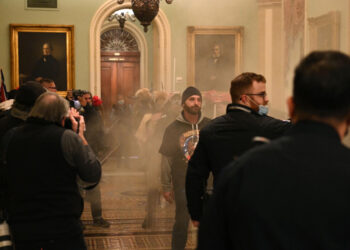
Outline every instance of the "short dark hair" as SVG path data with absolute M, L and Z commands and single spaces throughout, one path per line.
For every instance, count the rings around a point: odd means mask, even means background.
M 54 82 L 54 80 L 47 78 L 43 78 L 38 82 L 41 84 L 45 83 L 49 83 Z
M 295 70 L 293 94 L 294 104 L 295 102 L 295 112 L 300 116 L 306 116 L 331 117 L 343 120 L 346 116 L 350 114 L 350 57 L 340 52 L 332 51 L 312 52 L 302 60 Z
M 73 97 L 76 101 L 77 98 L 82 96 L 86 94 L 90 94 L 91 96 L 91 93 L 85 90 L 77 89 L 72 91 L 73 95 Z
M 250 72 L 245 72 L 239 75 L 231 81 L 230 94 L 232 99 L 232 103 L 235 103 L 239 101 L 242 94 L 246 94 L 245 93 L 252 85 L 253 81 L 266 83 L 266 78 L 262 75 Z

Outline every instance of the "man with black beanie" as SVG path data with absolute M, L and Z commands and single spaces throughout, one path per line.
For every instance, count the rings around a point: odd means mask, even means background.
M 185 180 L 187 164 L 197 144 L 199 136 L 199 130 L 205 126 L 211 120 L 201 115 L 202 96 L 199 90 L 194 87 L 189 87 L 182 93 L 182 104 L 183 110 L 179 116 L 166 128 L 161 146 L 159 151 L 162 155 L 161 168 L 161 180 L 164 198 L 171 204 L 175 198 L 176 209 L 175 218 L 175 223 L 173 227 L 172 238 L 172 250 L 184 249 L 186 244 L 187 238 L 188 223 L 190 218 L 186 208 L 185 185 Z
M 8 115 L 0 119 L 0 141 L 4 134 L 10 129 L 18 126 L 24 123 L 28 115 L 36 100 L 40 95 L 46 91 L 38 82 L 32 81 L 28 81 L 20 86 L 20 88 L 18 89 L 15 101 Z
M 0 119 L 0 144 L 2 139 L 6 133 L 10 129 L 18 126 L 23 125 L 28 116 L 28 115 L 36 100 L 40 95 L 46 91 L 39 83 L 32 81 L 25 83 L 20 87 L 18 91 L 13 105 L 11 109 L 5 116 Z M 5 215 L 3 211 L 4 205 L 4 181 L 2 178 L 4 177 L 3 170 L 2 161 L 0 161 L 0 223 L 5 219 Z

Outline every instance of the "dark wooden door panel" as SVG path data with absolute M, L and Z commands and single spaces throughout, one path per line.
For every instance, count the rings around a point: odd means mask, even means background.
M 117 95 L 120 94 L 124 96 L 126 101 L 128 101 L 127 97 L 133 96 L 140 87 L 140 52 L 102 52 L 101 57 L 101 97 L 103 101 L 104 108 L 107 112 L 111 110 L 112 105 L 117 103 Z
M 125 96 L 133 96 L 135 93 L 140 87 L 140 70 L 139 63 L 118 63 L 118 92 L 123 94 Z
M 110 110 L 112 106 L 114 103 L 115 96 L 117 96 L 117 64 L 114 62 L 102 62 L 101 65 L 101 97 L 103 101 L 103 105 L 106 111 Z

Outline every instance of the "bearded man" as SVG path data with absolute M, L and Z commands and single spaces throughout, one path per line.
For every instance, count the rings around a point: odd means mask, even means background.
M 161 168 L 161 179 L 164 198 L 170 203 L 175 199 L 176 210 L 175 215 L 175 221 L 172 234 L 172 250 L 184 249 L 186 244 L 187 238 L 188 223 L 190 218 L 186 207 L 185 184 L 185 179 L 187 167 L 187 163 L 191 156 L 197 144 L 199 137 L 199 130 L 205 126 L 211 120 L 201 115 L 202 98 L 200 91 L 194 87 L 189 87 L 182 93 L 182 105 L 183 109 L 179 116 L 166 129 L 163 138 L 162 144 L 159 151 L 162 155 Z

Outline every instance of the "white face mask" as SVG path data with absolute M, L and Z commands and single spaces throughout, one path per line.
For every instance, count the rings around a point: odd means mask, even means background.
M 258 113 L 261 115 L 267 115 L 268 113 L 268 106 L 263 105 L 259 105 L 259 108 Z
M 119 99 L 118 104 L 122 105 L 126 102 L 124 100 L 120 100 Z
M 257 105 L 259 109 L 258 108 L 258 113 L 261 115 L 267 115 L 268 113 L 268 106 L 266 105 L 260 105 L 256 103 L 253 99 L 248 96 L 251 101 L 256 105 Z
M 76 110 L 80 110 L 81 106 L 80 102 L 78 100 L 74 100 L 74 107 Z

